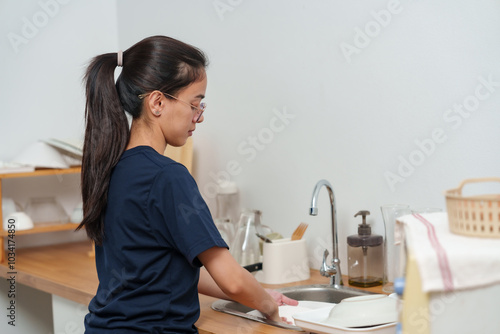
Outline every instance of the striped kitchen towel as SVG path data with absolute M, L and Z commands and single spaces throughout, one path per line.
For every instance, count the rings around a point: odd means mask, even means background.
M 500 239 L 471 237 L 458 235 L 450 233 L 447 212 L 408 215 L 398 218 L 396 230 L 396 234 L 403 232 L 407 246 L 415 256 L 419 269 L 422 282 L 422 288 L 424 292 L 439 291 L 448 291 L 466 289 L 500 283 Z

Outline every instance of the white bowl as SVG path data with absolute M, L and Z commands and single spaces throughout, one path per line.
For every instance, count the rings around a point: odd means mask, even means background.
M 14 212 L 7 216 L 3 222 L 3 227 L 4 231 L 13 230 L 25 230 L 33 228 L 34 226 L 32 219 L 25 213 L 23 212 Z
M 342 327 L 364 327 L 396 322 L 397 320 L 397 299 L 381 294 L 374 294 L 376 295 L 371 295 L 352 297 L 344 299 L 331 310 L 329 316 L 325 322 L 332 325 Z

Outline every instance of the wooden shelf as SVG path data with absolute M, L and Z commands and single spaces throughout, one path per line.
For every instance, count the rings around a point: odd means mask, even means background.
M 81 166 L 74 167 L 63 169 L 40 169 L 30 172 L 21 172 L 0 174 L 0 201 L 2 197 L 2 180 L 7 179 L 46 176 L 56 176 L 68 174 L 77 174 L 81 172 Z M 37 224 L 36 223 L 34 228 L 26 230 L 15 230 L 15 236 L 62 231 L 73 230 L 80 224 L 68 223 L 41 223 Z M 3 230 L 3 224 L 0 224 L 0 263 L 5 262 L 5 256 L 4 252 L 5 242 L 4 238 L 8 237 L 9 235 L 8 231 Z M 0 217 L 2 217 L 2 206 L 0 202 Z
M 13 178 L 33 177 L 40 176 L 54 175 L 73 174 L 80 173 L 81 171 L 81 167 L 79 166 L 77 167 L 73 167 L 65 169 L 39 169 L 31 172 L 9 173 L 4 174 L 0 174 L 0 179 Z
M 44 223 L 42 224 L 35 224 L 35 228 L 24 230 L 16 230 L 15 233 L 16 236 L 43 233 L 61 231 L 73 230 L 77 228 L 79 224 L 75 223 Z M 5 237 L 9 236 L 8 231 L 2 230 L 0 232 L 0 237 Z

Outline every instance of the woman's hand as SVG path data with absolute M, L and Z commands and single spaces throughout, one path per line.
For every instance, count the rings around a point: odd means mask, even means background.
M 290 298 L 284 295 L 277 291 L 270 289 L 265 289 L 268 294 L 271 295 L 278 305 L 279 306 L 287 305 L 296 306 L 298 305 L 298 301 Z
M 279 306 L 287 305 L 296 306 L 298 305 L 298 301 L 290 298 L 284 295 L 277 291 L 270 289 L 265 289 L 265 290 L 275 301 L 278 305 Z M 293 322 L 289 321 L 288 321 L 286 317 L 282 317 L 278 318 L 283 322 L 289 324 L 293 324 Z

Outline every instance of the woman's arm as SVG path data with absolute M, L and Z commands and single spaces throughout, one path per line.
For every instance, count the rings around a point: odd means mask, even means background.
M 203 294 L 220 299 L 231 300 L 219 287 L 213 279 L 205 268 L 200 268 L 200 276 L 198 285 L 198 289 L 199 293 Z M 275 301 L 279 306 L 284 305 L 298 306 L 298 301 L 290 298 L 286 296 L 275 290 L 269 289 L 264 289 Z
M 219 287 L 213 279 L 205 268 L 200 268 L 200 274 L 198 286 L 198 292 L 202 294 L 221 299 L 231 300 Z
M 274 321 L 281 321 L 278 310 L 278 305 L 274 298 L 268 294 L 249 272 L 240 266 L 231 255 L 226 248 L 214 247 L 199 254 L 198 257 L 205 267 L 212 278 L 207 280 L 206 273 L 200 272 L 199 292 L 220 298 L 233 300 L 252 308 L 258 310 Z M 218 290 L 215 285 L 219 288 Z

